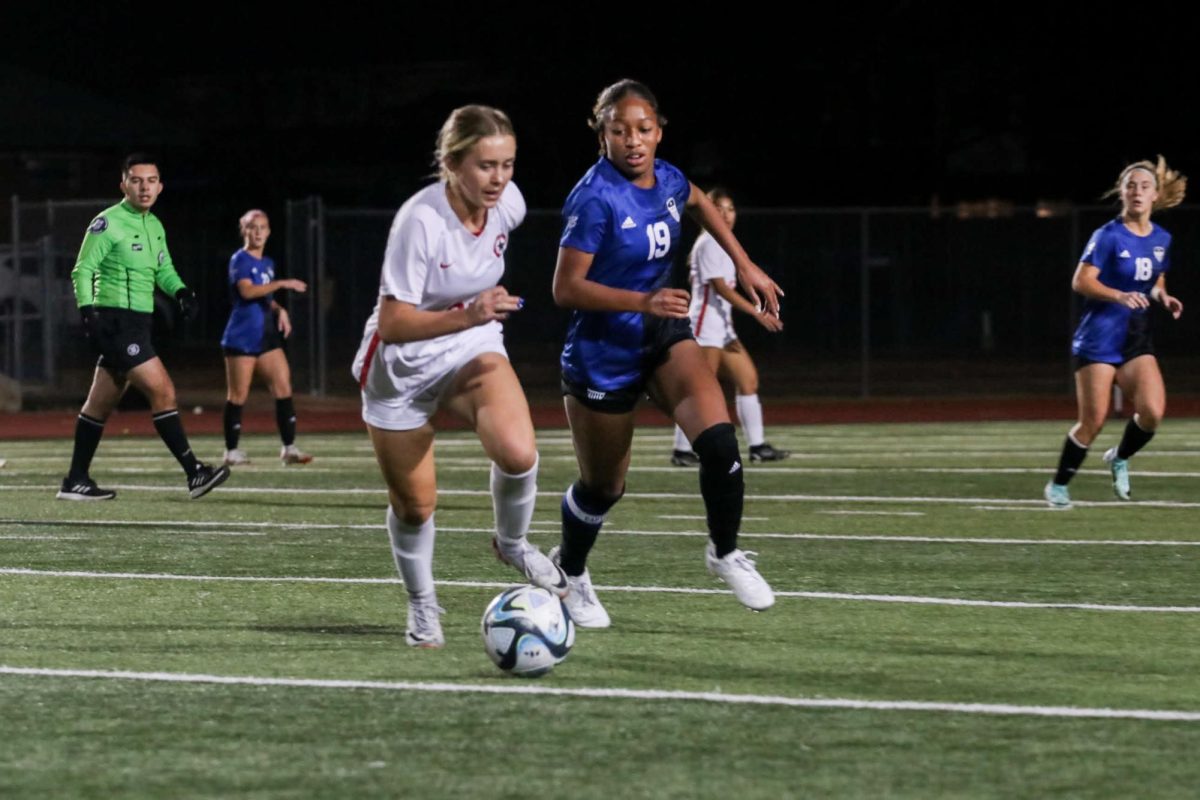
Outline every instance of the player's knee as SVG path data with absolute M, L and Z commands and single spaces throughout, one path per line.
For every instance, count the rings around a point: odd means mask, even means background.
M 1155 431 L 1162 421 L 1165 411 L 1165 403 L 1160 404 L 1155 404 L 1144 407 L 1139 407 L 1135 415 L 1135 423 L 1143 430 L 1149 432 Z
M 272 381 L 270 388 L 270 392 L 275 399 L 281 399 L 291 397 L 293 393 L 292 387 L 290 381 L 286 378 L 280 378 Z
M 718 484 L 732 488 L 742 486 L 744 482 L 740 453 L 733 423 L 723 422 L 713 426 L 700 433 L 693 441 L 693 449 L 700 459 L 702 489 L 706 484 Z
M 242 389 L 238 389 L 230 388 L 227 392 L 227 401 L 236 405 L 245 405 L 249 393 L 248 388 Z
M 530 471 L 537 464 L 538 458 L 536 447 L 531 443 L 520 443 L 506 447 L 494 460 L 499 469 L 509 475 L 521 475 Z
M 758 393 L 759 385 L 759 380 L 756 372 L 751 371 L 748 375 L 743 375 L 738 384 L 738 394 L 745 395 L 754 395 Z
M 1104 415 L 1094 415 L 1091 414 L 1083 416 L 1072 430 L 1071 434 L 1081 445 L 1088 446 L 1101 432 L 1104 426 L 1105 420 Z
M 392 508 L 397 517 L 407 525 L 418 526 L 422 524 L 432 516 L 436 508 L 436 501 L 426 501 L 412 497 L 407 497 L 391 492 L 390 499 Z

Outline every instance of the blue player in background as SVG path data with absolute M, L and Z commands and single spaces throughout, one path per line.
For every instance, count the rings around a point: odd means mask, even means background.
M 550 553 L 568 576 L 570 591 L 564 601 L 580 627 L 608 627 L 610 618 L 594 593 L 585 563 L 607 513 L 623 494 L 630 458 L 636 401 L 644 391 L 684 430 L 700 460 L 700 485 L 710 533 L 705 562 L 712 573 L 726 582 L 745 606 L 758 611 L 772 606 L 775 596 L 746 553 L 736 548 L 745 490 L 737 440 L 719 384 L 692 335 L 688 319 L 689 293 L 668 286 L 673 254 L 680 241 L 682 213 L 687 212 L 708 231 L 734 261 L 740 283 L 753 302 L 778 317 L 780 289 L 747 256 L 709 198 L 673 166 L 654 157 L 666 120 L 659 114 L 657 100 L 645 85 L 624 79 L 602 90 L 595 104 L 591 126 L 598 136 L 601 156 L 568 195 L 553 288 L 556 304 L 573 310 L 561 359 L 564 400 L 581 476 L 567 491 L 562 502 L 563 542 Z
M 313 458 L 295 445 L 296 421 L 289 366 L 282 344 L 292 331 L 289 313 L 274 300 L 274 292 L 285 289 L 303 293 L 308 288 L 304 282 L 296 279 L 276 280 L 273 260 L 263 254 L 270 233 L 269 219 L 263 211 L 253 208 L 240 218 L 239 226 L 244 245 L 231 257 L 228 277 L 233 307 L 221 341 L 226 363 L 227 395 L 223 419 L 225 442 L 224 464 L 229 465 L 249 464 L 251 458 L 239 447 L 242 413 L 255 371 L 265 381 L 275 401 L 276 421 L 282 443 L 280 458 L 283 464 L 308 464 Z
M 1151 440 L 1165 412 L 1165 386 L 1153 348 L 1148 309 L 1156 301 L 1177 320 L 1182 314 L 1183 304 L 1167 292 L 1165 272 L 1170 268 L 1170 234 L 1150 220 L 1151 212 L 1178 205 L 1184 198 L 1187 178 L 1173 171 L 1160 155 L 1157 162 L 1141 161 L 1126 166 L 1108 195 L 1120 196 L 1121 214 L 1094 232 L 1085 249 L 1072 280 L 1072 289 L 1085 297 L 1084 313 L 1072 340 L 1079 419 L 1066 436 L 1056 474 L 1044 489 L 1044 497 L 1053 508 L 1071 508 L 1068 485 L 1107 419 L 1114 380 L 1135 408 L 1119 443 L 1103 455 L 1111 470 L 1114 492 L 1122 501 L 1131 499 L 1128 460 Z

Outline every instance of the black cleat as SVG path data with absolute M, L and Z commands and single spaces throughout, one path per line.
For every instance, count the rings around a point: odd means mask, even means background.
M 698 455 L 692 451 L 678 450 L 674 450 L 670 460 L 671 465 L 682 467 L 688 467 L 697 466 L 700 462 Z
M 751 462 L 762 462 L 781 461 L 791 456 L 790 451 L 776 449 L 769 444 L 764 442 L 763 444 L 750 447 L 750 458 Z
M 59 499 L 85 501 L 110 500 L 116 497 L 116 491 L 99 488 L 95 482 L 89 478 L 74 480 L 68 477 L 63 480 L 62 487 L 55 497 Z
M 203 496 L 224 482 L 230 476 L 230 469 L 226 466 L 215 467 L 201 463 L 196 473 L 188 479 L 189 494 L 192 499 L 197 499 Z

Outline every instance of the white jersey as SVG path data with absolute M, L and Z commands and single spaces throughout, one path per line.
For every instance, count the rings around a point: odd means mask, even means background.
M 736 338 L 733 326 L 733 305 L 716 292 L 710 284 L 713 279 L 724 280 L 730 288 L 736 290 L 736 272 L 733 260 L 710 234 L 703 231 L 696 241 L 689 256 L 691 291 L 689 314 L 693 332 L 701 346 L 722 347 Z
M 365 393 L 387 397 L 418 386 L 422 375 L 432 378 L 457 365 L 457 360 L 465 351 L 477 351 L 480 339 L 493 339 L 502 348 L 502 325 L 497 321 L 431 339 L 397 344 L 382 343 L 377 333 L 381 299 L 386 296 L 413 305 L 418 309 L 435 311 L 466 307 L 480 292 L 498 285 L 505 270 L 504 256 L 510 232 L 522 222 L 527 208 L 516 183 L 508 183 L 497 205 L 488 214 L 483 230 L 476 234 L 462 223 L 448 202 L 445 182 L 437 182 L 416 193 L 399 209 L 390 230 L 381 273 L 379 299 L 364 329 L 364 336 L 351 370 Z

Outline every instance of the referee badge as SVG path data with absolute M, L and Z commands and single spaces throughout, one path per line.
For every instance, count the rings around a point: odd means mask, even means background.
M 98 216 L 91 224 L 88 229 L 90 233 L 97 234 L 104 232 L 108 226 L 106 218 L 103 216 Z

